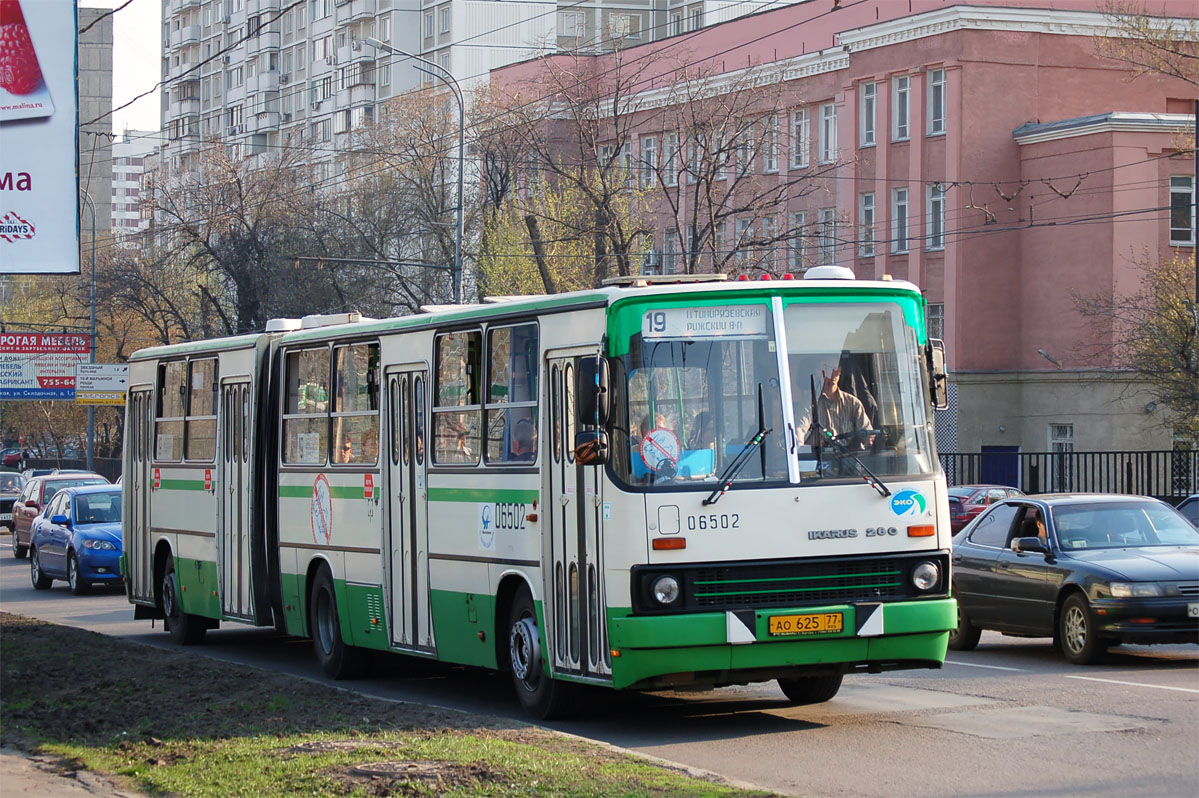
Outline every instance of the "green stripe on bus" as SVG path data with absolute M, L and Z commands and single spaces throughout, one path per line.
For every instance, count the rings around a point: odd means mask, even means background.
M 871 576 L 891 576 L 898 575 L 902 572 L 895 570 L 880 572 L 873 572 L 854 574 L 838 574 L 807 576 L 748 579 L 702 580 L 696 580 L 695 584 L 699 585 L 720 584 L 745 584 L 765 582 L 783 582 L 813 580 L 819 579 L 824 580 L 862 577 Z
M 878 587 L 894 587 L 901 583 L 897 581 L 849 586 L 839 588 L 835 586 L 820 586 L 808 588 L 790 588 L 785 592 L 802 592 L 843 590 Z M 757 591 L 714 591 L 696 592 L 696 598 L 704 598 L 718 596 L 772 594 L 781 592 L 777 590 Z
M 536 490 L 468 488 L 428 488 L 428 501 L 453 502 L 473 502 L 484 503 L 489 502 L 512 503 L 533 503 L 539 499 L 540 493 Z
M 308 499 L 312 498 L 313 488 L 309 485 L 281 485 L 278 490 L 278 497 L 283 498 L 297 498 Z M 362 485 L 342 486 L 334 486 L 330 485 L 330 494 L 331 498 L 350 499 L 364 499 L 364 489 Z
M 204 480 L 163 479 L 159 481 L 159 489 L 166 490 L 201 491 L 205 490 Z

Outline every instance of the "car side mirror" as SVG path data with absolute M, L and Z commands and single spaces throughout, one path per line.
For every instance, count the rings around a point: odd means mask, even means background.
M 607 359 L 597 353 L 594 357 L 588 356 L 580 359 L 577 369 L 577 388 L 576 392 L 577 418 L 580 424 L 586 426 L 604 426 L 609 422 L 611 413 L 610 390 L 610 371 Z
M 929 382 L 930 398 L 933 408 L 937 410 L 943 410 L 948 408 L 948 380 L 945 359 L 945 350 L 944 341 L 940 339 L 930 339 L 926 347 L 926 353 Z
M 1037 552 L 1047 554 L 1051 552 L 1045 543 L 1038 537 L 1033 536 L 1031 537 L 1021 537 L 1013 539 L 1011 546 L 1012 550 L 1019 553 Z
M 53 516 L 52 516 L 50 520 L 52 524 L 60 526 L 71 527 L 71 522 L 69 516 L 58 514 Z
M 608 459 L 608 435 L 604 430 L 591 429 L 576 432 L 574 450 L 576 462 L 583 465 L 601 465 L 606 463 Z

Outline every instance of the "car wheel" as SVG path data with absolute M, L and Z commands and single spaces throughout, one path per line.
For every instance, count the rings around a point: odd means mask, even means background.
M 1085 598 L 1076 592 L 1068 597 L 1062 607 L 1059 619 L 1059 638 L 1062 652 L 1068 661 L 1081 665 L 1094 664 L 1101 659 L 1107 648 L 1107 642 L 1097 634 L 1088 604 Z
M 179 601 L 179 587 L 172 556 L 167 555 L 161 589 L 162 608 L 167 630 L 175 642 L 184 645 L 191 645 L 199 643 L 204 639 L 207 627 L 203 619 L 183 611 Z
M 545 720 L 568 716 L 574 709 L 573 685 L 552 678 L 545 672 L 535 606 L 528 586 L 522 586 L 514 597 L 509 614 L 509 661 L 514 689 L 525 712 L 535 718 Z
M 41 571 L 38 553 L 36 549 L 30 550 L 30 557 L 31 579 L 33 587 L 38 590 L 45 590 L 51 587 L 53 580 Z
M 326 568 L 321 568 L 313 583 L 310 599 L 310 623 L 315 655 L 322 670 L 329 678 L 339 680 L 356 678 L 364 672 L 368 663 L 367 652 L 360 648 L 346 644 L 342 638 L 332 577 Z
M 975 649 L 981 637 L 982 629 L 972 624 L 969 618 L 964 612 L 959 603 L 958 612 L 958 624 L 955 630 L 949 635 L 948 646 L 949 650 L 968 651 Z
M 90 589 L 90 585 L 82 579 L 79 569 L 78 561 L 75 553 L 71 550 L 68 554 L 67 570 L 68 574 L 68 583 L 73 594 L 78 595 L 84 595 L 88 593 Z
M 11 547 L 13 555 L 16 559 L 22 559 L 26 557 L 28 551 L 28 547 L 19 544 L 17 534 L 14 529 L 12 536 Z
M 785 678 L 777 679 L 778 684 L 784 694 L 793 705 L 807 705 L 825 702 L 832 699 L 838 692 L 843 680 L 843 673 L 829 675 Z

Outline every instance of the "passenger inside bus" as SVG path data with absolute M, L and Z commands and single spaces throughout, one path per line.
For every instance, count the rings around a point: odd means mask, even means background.
M 517 462 L 531 462 L 535 460 L 537 443 L 537 432 L 532 420 L 528 418 L 519 418 L 513 426 L 511 441 L 511 460 Z

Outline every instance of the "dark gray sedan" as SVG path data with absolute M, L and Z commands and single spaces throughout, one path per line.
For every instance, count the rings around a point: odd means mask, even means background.
M 959 624 L 948 645 L 953 650 L 973 650 L 984 628 L 1017 636 L 1051 637 L 1069 661 L 1086 665 L 1100 660 L 1109 645 L 1121 643 L 1199 643 L 1199 532 L 1171 506 L 1151 498 L 1108 494 L 1058 494 L 1012 498 L 992 505 L 953 539 L 952 589 L 959 605 Z

